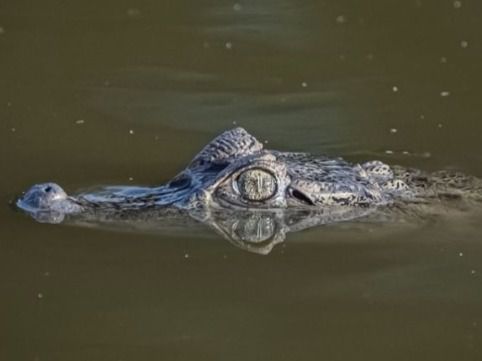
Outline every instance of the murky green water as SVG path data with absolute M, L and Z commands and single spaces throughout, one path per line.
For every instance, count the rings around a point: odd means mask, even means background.
M 362 1 L 145 1 L 63 2 L 54 0 L 38 2 L 14 1 L 0 5 L 0 202 L 0 359 L 5 360 L 306 360 L 480 360 L 482 356 L 482 216 L 476 211 L 404 225 L 374 225 L 338 224 L 293 234 L 267 257 L 243 252 L 209 231 L 178 234 L 129 233 L 37 223 L 8 206 L 15 196 L 32 184 L 52 179 L 71 191 L 97 184 L 156 184 L 171 178 L 211 137 L 238 123 L 274 148 L 344 156 L 353 161 L 374 159 L 426 169 L 454 168 L 482 177 L 482 85 L 481 3 L 474 0 Z

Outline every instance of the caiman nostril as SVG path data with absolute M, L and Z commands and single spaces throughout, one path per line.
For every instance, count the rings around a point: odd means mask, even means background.
M 52 191 L 52 187 L 51 186 L 47 186 L 44 190 L 47 194 L 48 193 Z

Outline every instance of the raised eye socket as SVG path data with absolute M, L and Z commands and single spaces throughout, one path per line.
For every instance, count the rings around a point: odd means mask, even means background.
M 271 198 L 277 193 L 277 184 L 276 179 L 270 172 L 257 168 L 253 168 L 241 173 L 236 180 L 239 192 L 243 198 L 249 201 L 261 202 Z

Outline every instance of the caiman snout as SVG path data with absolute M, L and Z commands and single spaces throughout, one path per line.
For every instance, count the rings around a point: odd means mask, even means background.
M 35 185 L 30 188 L 23 196 L 18 199 L 16 203 L 19 208 L 27 212 L 38 221 L 44 223 L 58 223 L 62 222 L 66 214 L 70 214 L 80 211 L 81 207 L 70 199 L 64 190 L 58 184 L 49 182 Z
M 43 211 L 47 211 L 55 209 L 57 203 L 67 199 L 67 195 L 61 187 L 55 183 L 49 183 L 36 184 L 30 188 L 17 202 L 18 207 L 28 212 Z

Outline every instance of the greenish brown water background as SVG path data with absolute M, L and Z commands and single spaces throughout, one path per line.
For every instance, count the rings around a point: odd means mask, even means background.
M 404 226 L 365 226 L 333 225 L 291 235 L 268 256 L 258 256 L 241 251 L 210 232 L 173 235 L 117 232 L 37 223 L 12 209 L 8 203 L 31 184 L 52 180 L 71 191 L 97 184 L 157 184 L 177 173 L 210 138 L 235 124 L 242 125 L 273 148 L 331 154 L 355 161 L 374 159 L 432 170 L 452 167 L 482 178 L 482 42 L 482 3 L 474 0 L 340 1 L 103 1 L 94 3 L 50 0 L 40 2 L 6 1 L 0 4 L 0 199 L 0 360 L 8 360 L 334 360 L 482 360 L 482 216 L 476 211 Z

